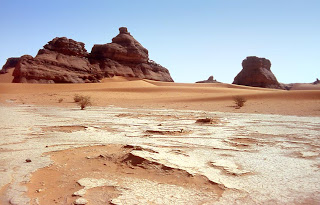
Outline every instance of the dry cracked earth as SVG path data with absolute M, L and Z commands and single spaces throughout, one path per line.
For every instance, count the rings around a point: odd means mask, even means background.
M 0 107 L 0 122 L 1 136 L 0 146 L 1 204 L 180 204 L 320 204 L 320 117 L 305 117 L 259 114 L 249 114 L 153 109 L 132 109 L 111 107 L 92 107 L 85 110 L 68 108 L 44 107 L 25 105 Z M 196 123 L 198 119 L 211 119 Z

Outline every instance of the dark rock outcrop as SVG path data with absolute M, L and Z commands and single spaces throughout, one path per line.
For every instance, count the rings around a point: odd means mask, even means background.
M 90 62 L 94 65 L 99 66 L 104 76 L 111 76 L 118 75 L 128 77 L 136 77 L 142 79 L 144 78 L 153 80 L 173 82 L 173 81 L 168 70 L 160 65 L 149 59 L 148 54 L 148 50 L 142 46 L 139 42 L 134 39 L 124 26 L 119 29 L 120 33 L 116 37 L 112 39 L 112 43 L 105 44 L 101 45 L 94 45 L 90 54 Z
M 1 71 L 0 69 L 0 74 L 4 74 L 8 72 L 8 69 L 15 68 L 15 67 L 19 61 L 20 59 L 21 58 L 13 57 L 12 58 L 8 58 L 5 64 L 3 66 Z
M 84 46 L 85 46 L 85 44 L 81 42 L 74 41 L 74 40 L 63 37 L 59 38 L 57 37 L 44 46 L 44 49 L 46 49 L 60 53 L 66 55 L 72 56 L 87 57 L 88 55 L 88 53 Z
M 39 51 L 35 58 L 29 55 L 25 55 L 21 57 L 13 73 L 14 78 L 12 83 L 75 83 L 94 82 L 98 82 L 99 78 L 98 73 L 99 69 L 93 67 L 85 56 L 89 56 L 88 55 L 83 43 L 62 37 L 63 38 L 56 38 L 51 41 L 41 49 Z
M 198 83 L 218 83 L 218 81 L 217 81 L 212 77 L 214 76 L 210 76 L 207 80 L 199 81 L 195 82 Z
M 21 57 L 16 64 L 13 74 L 14 78 L 13 83 L 92 83 L 97 82 L 104 77 L 120 76 L 131 77 L 136 77 L 142 79 L 148 79 L 160 81 L 173 81 L 168 70 L 148 58 L 148 50 L 144 48 L 141 44 L 132 37 L 125 27 L 121 27 L 119 35 L 112 39 L 112 43 L 100 45 L 94 45 L 90 54 L 86 50 L 83 43 L 72 40 L 65 37 L 55 38 L 39 50 L 38 54 L 34 57 L 27 55 Z
M 274 75 L 271 71 L 271 64 L 270 60 L 263 58 L 259 58 L 255 56 L 251 56 L 242 61 L 242 65 L 243 69 L 241 71 L 234 79 L 233 84 L 243 85 L 257 87 L 267 88 L 284 89 L 284 87 L 279 83 Z
M 312 83 L 313 84 L 315 85 L 320 84 L 320 80 L 317 78 L 315 79 L 317 80 Z

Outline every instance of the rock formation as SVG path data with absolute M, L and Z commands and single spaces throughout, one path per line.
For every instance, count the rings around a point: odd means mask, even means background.
M 100 67 L 101 71 L 102 71 L 104 76 L 112 76 L 117 75 L 129 77 L 133 77 L 149 79 L 153 80 L 173 82 L 173 81 L 168 70 L 160 65 L 149 59 L 148 54 L 148 50 L 142 46 L 139 42 L 135 40 L 125 27 L 122 27 L 119 29 L 120 33 L 116 37 L 112 39 L 112 43 L 105 44 L 101 45 L 94 45 L 90 54 L 90 62 L 94 65 Z
M 241 71 L 234 79 L 233 84 L 243 85 L 257 87 L 267 88 L 284 89 L 282 85 L 279 83 L 274 75 L 271 71 L 271 64 L 270 60 L 263 58 L 259 58 L 255 56 L 251 56 L 242 61 L 242 65 L 243 69 Z
M 217 81 L 212 77 L 214 76 L 210 76 L 207 80 L 199 81 L 195 82 L 198 83 L 218 83 L 218 81 Z
M 8 58 L 5 64 L 3 66 L 1 71 L 0 69 L 0 74 L 4 74 L 8 72 L 8 69 L 15 68 L 15 67 L 20 59 L 21 58 L 11 57 L 13 58 Z
M 312 83 L 313 84 L 315 85 L 320 84 L 320 80 L 317 78 L 315 79 L 317 80 Z
M 149 60 L 148 54 L 148 50 L 143 47 L 139 42 L 135 40 L 125 27 L 121 27 L 119 35 L 112 39 L 112 43 L 100 45 L 94 45 L 90 54 L 86 50 L 83 43 L 72 40 L 65 37 L 55 38 L 38 51 L 38 53 L 34 58 L 26 54 L 17 60 L 13 74 L 14 78 L 12 82 L 17 83 L 92 83 L 97 82 L 104 77 L 120 76 L 131 77 L 136 77 L 142 79 L 148 79 L 160 81 L 173 81 L 168 70 L 153 61 Z
M 46 44 L 43 49 L 39 50 L 35 58 L 29 55 L 25 55 L 21 57 L 13 73 L 14 78 L 13 83 L 74 83 L 97 82 L 100 77 L 98 75 L 98 69 L 93 67 L 89 62 L 89 60 L 85 57 L 89 55 L 84 47 L 83 43 L 62 37 L 63 38 L 56 38 Z

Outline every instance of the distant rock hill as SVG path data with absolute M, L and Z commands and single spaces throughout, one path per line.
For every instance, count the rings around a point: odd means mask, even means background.
M 25 55 L 19 58 L 9 58 L 7 62 L 4 66 L 1 72 L 6 73 L 7 67 L 15 67 L 13 74 L 14 78 L 12 82 L 17 83 L 93 83 L 97 82 L 104 77 L 120 76 L 129 77 L 136 77 L 142 79 L 147 79 L 161 81 L 174 82 L 168 70 L 160 65 L 149 59 L 148 54 L 148 50 L 142 46 L 139 42 L 135 40 L 125 27 L 121 27 L 119 35 L 112 39 L 112 43 L 100 45 L 94 45 L 90 54 L 84 47 L 84 43 L 75 41 L 65 37 L 55 38 L 38 51 L 38 53 L 34 58 L 29 55 Z
M 279 83 L 274 75 L 271 70 L 271 61 L 265 58 L 261 58 L 254 56 L 250 56 L 243 60 L 242 65 L 243 69 L 241 71 L 234 79 L 233 84 L 251 86 L 255 87 L 270 88 L 281 89 L 285 89 L 282 84 Z
M 215 80 L 213 76 L 210 76 L 207 80 L 199 81 L 195 82 L 198 83 L 217 83 L 219 82 Z

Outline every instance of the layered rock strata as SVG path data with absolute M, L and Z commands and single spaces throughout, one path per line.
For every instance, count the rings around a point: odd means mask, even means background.
M 119 29 L 120 33 L 116 37 L 112 39 L 112 43 L 105 44 L 99 45 L 94 45 L 90 54 L 90 63 L 100 68 L 104 76 L 118 76 L 133 77 L 149 79 L 153 80 L 162 81 L 173 82 L 173 81 L 168 70 L 160 65 L 149 59 L 148 54 L 148 50 L 145 48 L 136 40 L 133 37 L 127 30 L 124 26 Z
M 168 70 L 160 65 L 149 59 L 148 50 L 142 46 L 139 42 L 135 40 L 125 27 L 121 27 L 119 35 L 112 39 L 112 43 L 100 45 L 94 45 L 90 54 L 86 51 L 84 43 L 75 41 L 65 37 L 55 38 L 38 51 L 38 54 L 34 57 L 29 55 L 25 55 L 17 59 L 15 63 L 15 69 L 13 73 L 14 78 L 13 83 L 93 83 L 97 82 L 104 77 L 120 76 L 129 77 L 134 77 L 142 79 L 148 79 L 160 81 L 166 81 L 173 82 Z

